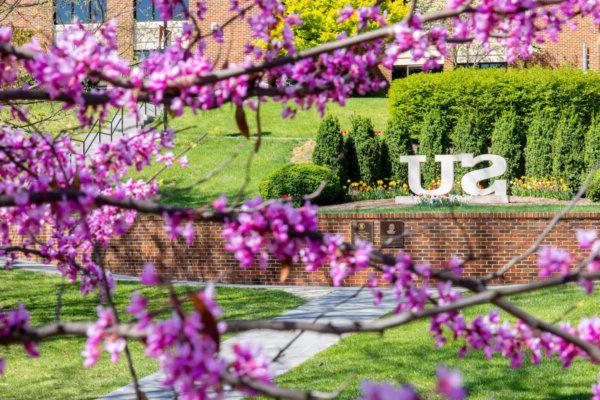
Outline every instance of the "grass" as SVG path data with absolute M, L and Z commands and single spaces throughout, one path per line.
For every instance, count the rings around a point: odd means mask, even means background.
M 27 357 L 20 345 L 0 349 L 0 355 L 7 358 L 6 374 L 0 377 L 0 399 L 94 399 L 131 382 L 124 356 L 117 365 L 113 365 L 105 354 L 97 365 L 89 369 L 82 368 L 83 359 L 80 355 L 85 343 L 85 338 L 61 337 L 43 342 L 40 347 L 40 357 L 36 359 Z M 19 302 L 24 302 L 31 313 L 33 326 L 54 322 L 56 298 L 61 278 L 36 273 L 14 270 L 0 272 L 0 309 L 13 307 Z M 270 318 L 302 304 L 304 300 L 282 291 L 219 287 L 217 299 L 224 310 L 224 319 Z M 93 294 L 83 299 L 76 284 L 68 284 L 63 297 L 62 313 L 64 321 L 92 320 L 96 317 L 97 296 Z M 139 376 L 145 376 L 157 370 L 157 365 L 153 359 L 143 356 L 143 345 L 132 341 L 131 348 Z M 119 282 L 115 296 L 116 307 L 122 312 L 128 303 L 129 297 L 140 285 L 132 282 Z M 165 304 L 164 292 L 155 288 L 143 288 L 142 292 L 152 299 L 150 304 Z M 178 286 L 177 291 L 183 292 L 184 288 Z
M 177 166 L 160 174 L 160 194 L 164 202 L 183 206 L 200 206 L 224 193 L 230 196 L 236 196 L 245 180 L 248 158 L 254 147 L 255 139 L 249 140 L 240 135 L 235 122 L 233 108 L 226 106 L 222 109 L 199 112 L 195 115 L 188 111 L 181 117 L 169 121 L 169 126 L 176 130 L 176 148 L 173 153 L 178 154 L 190 146 L 196 145 L 188 151 L 189 167 L 184 169 Z M 280 118 L 281 106 L 276 103 L 270 102 L 261 106 L 261 124 L 263 132 L 260 150 L 252 159 L 249 181 L 245 189 L 245 198 L 257 196 L 260 182 L 264 176 L 273 170 L 289 163 L 294 147 L 298 146 L 308 139 L 315 138 L 320 120 L 319 114 L 314 110 L 299 112 L 295 119 L 284 119 Z M 352 98 L 344 108 L 333 105 L 328 106 L 327 113 L 339 116 L 343 127 L 348 128 L 350 116 L 355 113 L 367 114 L 372 117 L 377 129 L 384 129 L 388 113 L 385 98 Z M 231 158 L 239 149 L 239 154 L 232 162 L 224 166 L 217 174 L 207 181 L 200 184 L 196 183 Z M 141 173 L 132 173 L 133 177 L 147 179 L 155 175 L 161 167 L 156 165 L 146 169 Z M 253 111 L 247 110 L 247 117 L 252 132 L 255 132 L 255 117 Z
M 62 103 L 52 102 L 33 102 L 23 106 L 29 110 L 27 117 L 30 122 L 21 122 L 12 116 L 8 108 L 5 108 L 0 111 L 0 123 L 7 125 L 14 124 L 28 131 L 35 131 L 36 129 L 42 132 L 49 132 L 55 134 L 66 131 L 77 130 L 79 123 L 73 110 L 64 110 Z M 29 127 L 29 123 L 34 124 L 35 128 Z
M 421 205 L 409 206 L 390 208 L 371 208 L 355 210 L 335 210 L 333 209 L 321 210 L 320 213 L 327 214 L 361 213 L 419 213 L 434 212 L 457 213 L 469 212 L 476 213 L 509 213 L 524 212 L 555 213 L 564 209 L 565 205 L 554 204 L 520 205 L 472 205 L 467 204 L 451 207 L 436 207 Z M 570 211 L 574 213 L 596 212 L 600 212 L 600 204 L 576 206 Z
M 315 138 L 321 118 L 316 109 L 305 111 L 299 111 L 294 119 L 282 119 L 281 114 L 282 107 L 279 103 L 268 102 L 260 106 L 261 127 L 265 138 Z M 206 111 L 199 111 L 196 115 L 188 110 L 183 116 L 173 119 L 168 125 L 177 130 L 187 129 L 191 127 L 194 131 L 213 136 L 240 137 L 234 116 L 234 109 L 227 105 L 221 109 Z M 388 113 L 387 98 L 381 97 L 370 97 L 368 98 L 350 98 L 344 107 L 333 104 L 329 104 L 326 109 L 326 115 L 333 115 L 339 118 L 342 129 L 349 129 L 351 116 L 355 114 L 371 117 L 376 130 L 384 130 L 388 119 Z M 256 132 L 256 113 L 246 108 L 246 114 L 251 132 Z
M 589 399 L 591 395 L 591 386 L 596 380 L 600 367 L 592 365 L 589 361 L 578 360 L 569 369 L 563 369 L 557 360 L 544 360 L 541 365 L 535 366 L 526 361 L 521 369 L 510 369 L 510 361 L 498 356 L 487 362 L 480 351 L 473 351 L 461 360 L 456 355 L 462 343 L 451 343 L 438 351 L 434 347 L 434 342 L 427 331 L 429 323 L 423 321 L 391 330 L 382 335 L 372 334 L 358 334 L 350 336 L 296 368 L 278 378 L 278 382 L 288 387 L 319 390 L 334 390 L 350 379 L 350 386 L 342 392 L 340 399 L 355 399 L 359 394 L 358 384 L 362 380 L 387 381 L 397 384 L 410 383 L 416 386 L 426 398 L 434 398 L 435 372 L 437 365 L 442 364 L 461 370 L 471 399 Z M 597 315 L 600 292 L 587 298 L 579 288 L 571 286 L 514 297 L 515 302 L 527 310 L 550 321 L 563 315 L 571 305 L 581 303 L 567 318 L 573 323 L 583 316 Z M 481 306 L 470 310 L 465 314 L 472 319 L 478 312 L 483 313 L 492 310 L 491 306 Z

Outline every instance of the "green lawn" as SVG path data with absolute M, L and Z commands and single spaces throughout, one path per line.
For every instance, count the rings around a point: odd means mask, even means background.
M 453 343 L 439 350 L 434 349 L 434 343 L 428 332 L 428 322 L 422 321 L 386 332 L 383 336 L 372 334 L 358 334 L 350 336 L 279 378 L 278 382 L 286 386 L 307 389 L 334 390 L 350 378 L 351 384 L 341 395 L 340 399 L 355 399 L 358 395 L 358 382 L 364 379 L 392 382 L 396 384 L 413 383 L 426 398 L 436 398 L 433 393 L 435 382 L 435 368 L 441 363 L 461 370 L 472 399 L 589 399 L 591 395 L 591 385 L 596 381 L 600 368 L 582 360 L 577 361 L 568 369 L 563 369 L 557 360 L 544 360 L 540 366 L 531 365 L 527 360 L 521 369 L 511 369 L 509 361 L 497 356 L 486 362 L 481 352 L 473 351 L 461 360 L 456 355 L 461 343 Z M 587 298 L 578 287 L 571 286 L 514 298 L 516 302 L 527 310 L 550 321 L 561 316 L 571 305 L 581 302 L 581 306 L 567 316 L 569 321 L 574 322 L 585 316 L 598 315 L 599 292 Z M 492 306 L 480 306 L 466 313 L 472 318 L 476 312 L 488 312 Z
M 54 134 L 67 131 L 79 131 L 78 127 L 79 123 L 73 110 L 64 110 L 62 103 L 54 102 L 31 102 L 22 106 L 29 109 L 27 116 L 29 123 L 19 121 L 13 117 L 7 108 L 0 111 L 0 124 L 13 124 L 23 128 L 28 131 L 33 131 L 38 130 L 44 132 L 49 132 Z M 30 122 L 34 127 L 28 126 Z
M 104 354 L 97 365 L 89 369 L 82 368 L 83 359 L 80 355 L 86 339 L 71 337 L 53 339 L 43 342 L 40 348 L 41 357 L 35 359 L 27 357 L 19 345 L 0 349 L 0 355 L 7 356 L 7 367 L 4 376 L 0 376 L 0 399 L 93 399 L 131 382 L 124 356 L 115 367 Z M 24 302 L 31 313 L 33 325 L 47 324 L 54 321 L 56 297 L 61 278 L 37 273 L 13 270 L 0 272 L 0 308 L 12 308 L 20 301 Z M 219 287 L 217 298 L 224 310 L 224 319 L 255 318 L 269 318 L 302 304 L 302 299 L 281 291 L 244 289 Z M 98 299 L 95 294 L 82 299 L 77 283 L 68 286 L 63 298 L 63 320 L 91 320 L 95 318 Z M 139 375 L 144 376 L 158 370 L 154 360 L 143 356 L 143 345 L 133 341 L 131 348 Z M 120 313 L 127 306 L 130 296 L 140 285 L 130 282 L 118 282 L 115 298 Z M 150 297 L 156 308 L 165 302 L 164 291 L 153 288 L 143 288 L 142 293 Z
M 264 137 L 315 138 L 321 118 L 315 108 L 308 111 L 299 111 L 293 119 L 281 119 L 281 104 L 273 102 L 268 102 L 261 105 L 260 111 L 262 132 Z M 195 114 L 188 110 L 183 116 L 169 121 L 169 125 L 176 130 L 190 128 L 194 131 L 215 136 L 239 137 L 240 134 L 234 119 L 234 109 L 229 105 L 225 105 L 222 109 L 207 111 L 200 111 Z M 326 107 L 326 115 L 333 115 L 339 117 L 342 129 L 349 129 L 351 116 L 355 114 L 370 117 L 373 121 L 376 130 L 384 130 L 388 119 L 388 111 L 387 98 L 381 97 L 372 97 L 368 98 L 350 98 L 344 108 L 332 103 Z M 256 115 L 251 109 L 246 109 L 246 113 L 251 132 L 256 132 Z
M 466 204 L 450 207 L 424 206 L 420 205 L 389 208 L 363 209 L 357 210 L 321 210 L 320 213 L 332 214 L 355 213 L 417 213 L 434 212 L 457 213 L 469 212 L 494 213 L 529 212 L 539 212 L 556 213 L 564 209 L 566 205 L 553 204 L 549 205 L 472 205 Z M 571 212 L 600 212 L 600 204 L 575 206 Z

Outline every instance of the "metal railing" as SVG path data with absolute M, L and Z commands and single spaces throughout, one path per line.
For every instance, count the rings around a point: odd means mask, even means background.
M 123 108 L 119 108 L 117 111 L 107 123 L 103 124 L 98 120 L 96 120 L 82 139 L 77 138 L 73 138 L 73 141 L 81 143 L 82 151 L 84 157 L 94 145 L 95 143 L 102 144 L 104 137 L 105 143 L 111 143 L 116 133 L 124 134 L 125 130 L 132 127 L 125 127 L 125 112 Z M 135 126 L 137 128 L 142 127 L 154 120 L 158 114 L 158 107 L 151 103 L 142 103 L 138 105 L 138 113 L 141 112 L 144 117 L 143 119 L 136 119 Z

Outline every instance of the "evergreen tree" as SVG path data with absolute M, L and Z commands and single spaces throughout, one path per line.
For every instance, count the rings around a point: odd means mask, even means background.
M 560 120 L 556 128 L 553 151 L 553 176 L 565 179 L 570 186 L 575 189 L 579 187 L 581 180 L 582 173 L 585 168 L 585 163 L 583 155 L 584 149 L 584 130 L 580 120 L 574 108 L 569 108 L 562 113 Z
M 434 110 L 427 114 L 422 126 L 420 134 L 418 153 L 427 156 L 427 162 L 421 165 L 424 185 L 440 178 L 440 169 L 434 158 L 436 154 L 443 154 L 446 131 L 446 124 L 441 114 L 438 110 Z
M 347 173 L 344 167 L 345 164 L 344 159 L 344 139 L 341 133 L 339 120 L 335 117 L 331 116 L 326 116 L 319 125 L 315 149 L 312 158 L 314 164 L 328 167 L 340 177 L 340 181 L 344 183 L 347 178 Z
M 482 121 L 475 111 L 469 110 L 460 115 L 452 133 L 451 138 L 452 149 L 454 154 L 460 154 L 467 153 L 476 156 L 487 153 L 486 142 L 486 136 Z M 463 176 L 468 170 L 457 163 L 454 168 L 454 172 L 455 181 L 460 182 Z
M 584 175 L 590 172 L 600 160 L 600 114 L 596 114 L 593 118 L 590 125 L 588 130 L 586 131 L 585 144 L 585 152 L 584 156 L 585 164 L 585 168 Z
M 388 122 L 387 128 L 385 132 L 384 140 L 388 150 L 389 158 L 391 165 L 391 177 L 404 182 L 408 182 L 408 172 L 406 163 L 400 163 L 400 156 L 405 155 L 412 155 L 413 151 L 409 128 L 400 117 L 392 117 Z
M 499 119 L 495 122 L 492 134 L 491 153 L 505 158 L 507 163 L 507 170 L 504 176 L 508 181 L 521 176 L 523 172 L 522 136 L 519 119 L 513 110 L 502 113 Z
M 524 153 L 525 165 L 525 172 L 527 176 L 536 177 L 550 177 L 553 173 L 553 153 L 552 148 L 554 139 L 555 121 L 551 114 L 548 110 L 539 110 L 534 114 L 527 131 L 526 136 L 526 144 Z

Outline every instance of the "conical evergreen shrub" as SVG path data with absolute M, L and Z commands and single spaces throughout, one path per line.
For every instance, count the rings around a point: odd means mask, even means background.
M 526 143 L 524 152 L 525 168 L 525 175 L 532 177 L 550 177 L 553 173 L 553 150 L 554 136 L 556 125 L 556 121 L 552 114 L 549 110 L 539 110 L 534 113 L 526 133 Z
M 519 118 L 513 110 L 502 113 L 499 119 L 494 124 L 491 141 L 491 153 L 497 155 L 504 157 L 507 163 L 507 168 L 506 172 L 502 178 L 506 179 L 510 182 L 513 178 L 520 177 L 523 173 L 523 156 L 522 147 L 523 138 Z
M 585 167 L 585 162 L 583 154 L 584 150 L 584 130 L 577 114 L 573 108 L 569 108 L 563 112 L 557 125 L 554 139 L 553 154 L 553 176 L 565 179 L 572 189 L 576 190 L 580 186 L 582 174 Z
M 387 128 L 384 135 L 384 140 L 388 151 L 391 168 L 391 177 L 404 182 L 408 182 L 408 172 L 406 163 L 400 163 L 400 156 L 413 154 L 412 142 L 409 128 L 400 117 L 392 117 L 388 122 Z

